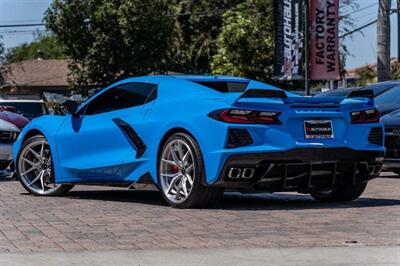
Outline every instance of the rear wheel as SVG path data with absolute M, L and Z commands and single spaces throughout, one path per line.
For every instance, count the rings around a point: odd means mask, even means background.
M 55 182 L 54 172 L 50 147 L 46 139 L 41 135 L 36 135 L 25 141 L 22 145 L 17 158 L 16 168 L 17 166 L 17 177 L 24 188 L 31 194 L 43 196 L 58 196 L 66 193 L 74 186 L 70 185 L 56 185 Z
M 202 184 L 204 177 L 204 165 L 200 148 L 196 141 L 190 135 L 183 133 L 176 133 L 167 140 L 161 151 L 158 166 L 158 178 L 161 191 L 165 199 L 171 206 L 179 208 L 188 208 L 209 206 L 216 202 L 223 193 L 223 188 L 207 187 Z
M 348 187 L 338 188 L 332 190 L 326 191 L 316 191 L 311 193 L 311 196 L 318 201 L 323 202 L 342 202 L 351 201 L 355 200 L 361 196 L 365 189 L 367 185 L 367 183 L 363 183 L 361 184 L 353 185 Z

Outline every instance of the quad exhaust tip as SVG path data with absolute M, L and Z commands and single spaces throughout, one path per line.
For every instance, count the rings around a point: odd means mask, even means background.
M 254 169 L 254 168 L 243 168 L 232 167 L 231 169 L 230 167 L 228 174 L 228 178 L 233 179 L 239 179 L 241 178 L 246 179 L 250 179 L 254 177 L 255 170 Z
M 254 168 L 244 168 L 242 172 L 242 178 L 246 179 L 250 179 L 254 176 L 254 172 L 255 172 Z

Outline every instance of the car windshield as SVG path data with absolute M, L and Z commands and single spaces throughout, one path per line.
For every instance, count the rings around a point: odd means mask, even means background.
M 11 106 L 16 108 L 17 113 L 18 113 L 30 119 L 35 118 L 39 116 L 41 116 L 47 113 L 44 104 L 40 102 L 0 102 L 0 106 Z

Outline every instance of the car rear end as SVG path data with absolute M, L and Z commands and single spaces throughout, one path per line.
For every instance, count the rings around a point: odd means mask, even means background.
M 254 191 L 294 191 L 305 192 L 325 190 L 348 186 L 363 183 L 379 175 L 385 150 L 383 146 L 383 127 L 379 120 L 379 113 L 375 108 L 372 99 L 367 97 L 330 98 L 287 97 L 285 92 L 276 90 L 262 90 L 249 88 L 243 95 L 231 103 L 231 107 L 211 112 L 209 116 L 218 123 L 218 127 L 224 127 L 226 134 L 225 146 L 222 150 L 216 151 L 221 157 L 221 163 L 217 178 L 216 184 L 223 187 Z
M 386 152 L 384 164 L 384 170 L 391 170 L 397 174 L 400 174 L 400 111 L 397 110 L 393 112 L 382 117 L 382 121 L 385 126 L 385 142 Z

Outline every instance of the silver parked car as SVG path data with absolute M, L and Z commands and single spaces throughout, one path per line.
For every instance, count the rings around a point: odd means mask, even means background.
M 12 147 L 14 142 L 18 136 L 20 131 L 20 129 L 15 125 L 11 123 L 4 120 L 0 119 L 0 171 L 4 171 L 11 164 L 12 160 Z

